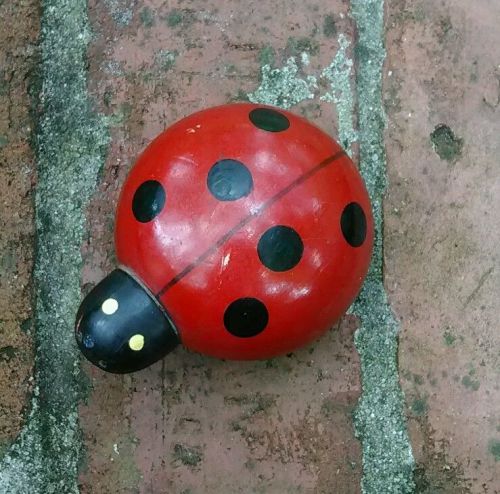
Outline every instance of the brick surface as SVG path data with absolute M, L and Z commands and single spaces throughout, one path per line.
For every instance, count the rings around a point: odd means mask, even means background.
M 39 15 L 34 1 L 25 1 L 16 6 L 8 2 L 0 4 L 0 18 L 9 20 L 0 27 L 0 275 L 0 455 L 17 435 L 23 422 L 23 411 L 31 386 L 30 380 L 33 357 L 30 334 L 32 330 L 32 264 L 34 244 L 33 205 L 33 185 L 35 181 L 33 152 L 30 146 L 31 133 L 34 125 L 31 110 L 30 90 L 35 82 L 35 71 L 38 61 L 36 45 L 39 27 Z
M 498 165 L 500 121 L 499 116 L 499 36 L 496 24 L 500 11 L 496 1 L 479 2 L 472 10 L 469 3 L 461 1 L 435 3 L 430 1 L 407 2 L 394 0 L 389 2 L 387 25 L 388 54 L 385 96 L 389 116 L 388 149 L 390 186 L 386 204 L 386 281 L 392 303 L 402 323 L 400 343 L 400 372 L 407 399 L 410 427 L 418 466 L 417 483 L 424 492 L 454 492 L 489 493 L 500 492 L 499 431 L 500 421 L 498 308 L 499 288 L 498 209 L 500 205 L 500 177 Z

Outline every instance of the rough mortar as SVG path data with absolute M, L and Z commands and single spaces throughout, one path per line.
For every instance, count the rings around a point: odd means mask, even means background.
M 372 264 L 367 279 L 353 308 L 354 313 L 360 317 L 361 325 L 355 336 L 355 343 L 360 355 L 362 372 L 362 395 L 355 413 L 355 431 L 363 446 L 363 468 L 362 491 L 367 494 L 401 494 L 414 492 L 413 472 L 414 461 L 407 431 L 404 413 L 404 399 L 399 383 L 397 363 L 398 332 L 399 326 L 389 306 L 383 283 L 383 235 L 382 202 L 386 186 L 386 162 L 383 137 L 385 117 L 382 101 L 382 70 L 385 57 L 384 38 L 384 2 L 380 0 L 352 0 L 352 15 L 358 27 L 358 39 L 355 51 L 358 66 L 356 84 L 358 99 L 359 125 L 360 167 L 372 201 L 376 235 Z
M 87 3 L 82 0 L 47 0 L 42 3 L 42 56 L 41 71 L 42 89 L 40 98 L 41 114 L 38 125 L 37 150 L 37 166 L 38 178 L 35 203 L 36 214 L 37 248 L 35 264 L 35 345 L 36 349 L 35 370 L 35 388 L 27 424 L 0 464 L 0 483 L 2 492 L 12 494 L 45 494 L 76 493 L 78 467 L 82 457 L 77 408 L 77 403 L 87 384 L 79 369 L 77 353 L 73 335 L 74 315 L 80 299 L 79 285 L 81 262 L 80 248 L 84 237 L 84 209 L 94 189 L 108 139 L 105 122 L 94 114 L 87 96 L 85 54 L 90 35 L 87 20 Z

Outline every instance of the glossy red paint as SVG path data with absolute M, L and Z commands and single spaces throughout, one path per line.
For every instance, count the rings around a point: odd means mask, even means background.
M 331 137 L 304 119 L 289 112 L 273 109 L 288 119 L 289 127 L 281 131 L 270 131 L 256 126 L 249 118 L 250 111 L 266 106 L 247 104 L 232 104 L 209 109 L 191 115 L 175 124 L 155 139 L 137 160 L 124 185 L 118 206 L 115 239 L 118 261 L 156 296 L 173 321 L 183 344 L 192 350 L 220 358 L 235 359 L 262 359 L 289 352 L 315 339 L 330 328 L 344 313 L 357 295 L 368 269 L 373 243 L 373 223 L 368 195 L 361 177 L 354 164 Z M 303 244 L 303 252 L 297 265 L 287 271 L 272 271 L 261 262 L 257 248 L 260 239 L 266 230 L 276 225 L 290 226 L 299 234 Z M 207 177 L 212 165 L 223 159 L 238 160 L 251 172 L 253 187 L 249 194 L 236 200 L 220 201 L 208 190 Z M 224 326 L 224 313 L 234 300 L 249 297 L 259 299 L 268 310 L 268 321 L 264 330 L 250 338 L 232 335 Z M 137 190 L 148 179 L 161 183 L 166 194 L 164 206 L 152 221 L 138 222 L 131 207 Z M 366 235 L 361 245 L 354 247 L 344 238 L 340 220 L 345 207 L 354 202 L 360 205 L 366 219 Z

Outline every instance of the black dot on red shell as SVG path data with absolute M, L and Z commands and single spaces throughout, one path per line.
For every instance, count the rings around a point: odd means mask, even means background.
M 341 216 L 341 227 L 344 238 L 352 247 L 360 247 L 364 242 L 366 237 L 367 227 L 365 214 L 361 206 L 355 202 L 350 202 L 344 209 Z
M 132 203 L 132 210 L 135 217 L 140 223 L 147 223 L 156 217 L 162 210 L 165 204 L 166 198 L 166 193 L 162 185 L 157 181 L 153 180 L 149 180 L 142 183 L 135 192 Z
M 302 258 L 304 247 L 303 241 L 298 233 L 291 227 L 282 225 L 278 225 L 268 229 L 260 238 L 257 249 L 259 257 L 263 265 L 273 271 L 281 272 L 289 270 L 296 266 Z
M 249 115 L 250 120 L 257 128 L 271 132 L 281 132 L 286 130 L 290 127 L 290 123 L 286 115 L 276 110 L 268 108 L 254 108 Z
M 264 303 L 255 298 L 239 298 L 231 303 L 224 312 L 224 324 L 227 330 L 233 335 L 238 337 L 245 338 L 256 336 L 265 329 L 269 321 L 269 316 L 268 311 Z
M 251 173 L 247 167 L 239 161 L 232 159 L 223 159 L 214 164 L 209 171 L 207 178 L 207 185 L 209 190 L 214 197 L 221 201 L 234 201 L 246 196 L 250 193 L 253 188 L 253 181 Z

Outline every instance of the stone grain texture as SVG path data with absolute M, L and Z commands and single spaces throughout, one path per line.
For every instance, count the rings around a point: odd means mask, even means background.
M 453 1 L 435 2 L 422 0 L 411 2 L 391 0 L 387 6 L 387 59 L 384 97 L 388 113 L 387 143 L 389 186 L 385 209 L 385 272 L 389 298 L 401 322 L 399 363 L 417 466 L 416 479 L 418 492 L 469 493 L 500 493 L 500 463 L 499 459 L 500 423 L 499 357 L 500 235 L 500 169 L 498 165 L 500 150 L 500 35 L 496 24 L 500 14 L 500 4 L 494 0 L 477 2 Z
M 33 185 L 35 181 L 35 163 L 31 145 L 34 124 L 32 102 L 32 96 L 36 89 L 36 71 L 38 64 L 37 42 L 39 31 L 39 14 L 36 1 L 25 1 L 16 6 L 8 2 L 0 3 L 0 19 L 11 19 L 0 26 L 0 397 L 0 457 L 23 425 L 24 412 L 32 381 L 33 353 L 31 338 L 33 326 L 32 321 L 32 275 L 34 244 L 33 198 Z

